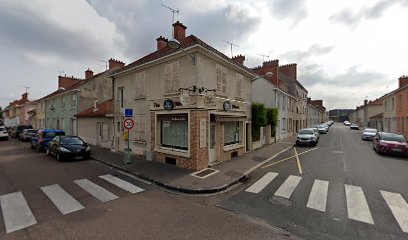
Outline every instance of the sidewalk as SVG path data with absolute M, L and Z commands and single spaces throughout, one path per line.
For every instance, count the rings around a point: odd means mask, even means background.
M 108 149 L 92 146 L 92 158 L 113 167 L 121 170 L 165 188 L 171 190 L 184 193 L 195 194 L 205 194 L 218 192 L 222 191 L 244 179 L 254 170 L 273 159 L 276 155 L 293 145 L 295 137 L 290 137 L 279 142 L 264 147 L 236 158 L 223 162 L 211 167 L 211 169 L 215 169 L 216 173 L 203 178 L 192 176 L 193 172 L 185 169 L 180 168 L 175 166 L 154 161 L 147 161 L 146 159 L 133 157 L 131 164 L 124 164 L 123 159 L 123 153 L 117 152 L 112 152 Z

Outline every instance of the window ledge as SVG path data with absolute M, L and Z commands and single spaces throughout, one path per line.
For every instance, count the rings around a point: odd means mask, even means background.
M 240 148 L 244 147 L 244 145 L 242 144 L 231 144 L 233 145 L 228 145 L 223 147 L 223 151 L 229 151 Z
M 142 144 L 146 145 L 147 143 L 147 141 L 143 140 L 133 140 L 133 143 Z
M 157 145 L 154 151 L 162 153 L 174 155 L 189 158 L 190 156 L 190 154 L 188 150 L 183 150 L 171 148 L 164 147 L 158 146 Z
M 179 92 L 172 92 L 170 93 L 164 93 L 163 96 L 166 97 L 177 96 L 181 93 Z
M 146 99 L 146 96 L 138 96 L 133 99 L 136 100 Z
M 227 93 L 220 92 L 216 92 L 215 94 L 217 97 L 228 98 L 228 97 Z
M 241 97 L 235 97 L 235 100 L 240 101 L 245 101 L 245 99 Z

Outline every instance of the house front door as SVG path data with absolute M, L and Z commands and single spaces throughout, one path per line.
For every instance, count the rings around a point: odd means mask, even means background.
M 209 164 L 211 164 L 215 162 L 216 160 L 217 146 L 216 142 L 217 138 L 216 133 L 216 124 L 215 122 L 211 122 L 210 125 L 210 138 L 209 155 Z

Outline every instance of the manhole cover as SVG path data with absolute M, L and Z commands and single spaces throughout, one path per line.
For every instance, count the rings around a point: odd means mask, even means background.
M 290 206 L 294 203 L 288 199 L 281 197 L 276 196 L 272 196 L 270 199 L 271 202 L 273 203 L 282 205 L 286 206 Z

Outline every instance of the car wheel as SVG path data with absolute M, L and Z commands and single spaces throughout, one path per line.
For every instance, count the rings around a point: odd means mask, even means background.
M 56 155 L 56 160 L 58 161 L 62 161 L 62 159 L 60 155 L 61 154 L 57 152 Z

